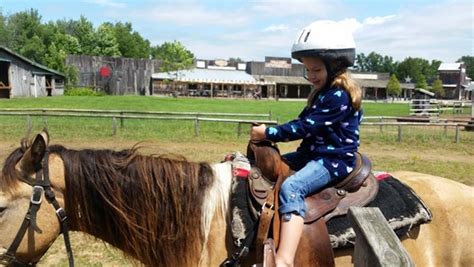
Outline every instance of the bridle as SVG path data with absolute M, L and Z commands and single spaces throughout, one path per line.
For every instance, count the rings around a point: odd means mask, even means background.
M 37 262 L 23 262 L 18 259 L 15 254 L 27 230 L 31 227 L 35 232 L 42 233 L 42 230 L 37 226 L 36 217 L 42 202 L 43 194 L 44 193 L 46 199 L 54 208 L 60 224 L 60 232 L 63 234 L 69 261 L 69 266 L 74 266 L 73 256 L 70 241 L 67 223 L 67 218 L 65 210 L 61 207 L 55 197 L 54 191 L 52 190 L 49 175 L 49 153 L 46 151 L 41 162 L 42 163 L 35 167 L 35 179 L 31 179 L 30 177 L 24 177 L 20 180 L 32 186 L 33 190 L 30 200 L 30 205 L 19 230 L 18 231 L 15 238 L 6 252 L 0 255 L 0 264 L 7 265 L 13 264 L 15 266 L 35 266 Z

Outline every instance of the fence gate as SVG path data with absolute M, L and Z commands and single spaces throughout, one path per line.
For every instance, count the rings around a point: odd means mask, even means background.
M 439 104 L 437 99 L 412 99 L 410 102 L 410 116 L 425 117 L 429 118 L 431 122 L 432 121 L 438 121 L 440 112 Z

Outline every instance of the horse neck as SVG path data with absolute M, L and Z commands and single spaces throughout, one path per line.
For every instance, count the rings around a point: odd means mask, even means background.
M 166 158 L 136 155 L 134 151 L 130 152 L 98 151 L 87 150 L 62 152 L 66 176 L 66 209 L 70 218 L 72 229 L 88 233 L 122 250 L 127 254 L 138 259 L 146 265 L 175 266 L 185 266 L 195 262 L 203 240 L 201 213 L 205 194 L 214 182 L 213 172 L 208 163 L 191 163 L 184 160 L 175 160 Z M 176 257 L 172 255 L 188 255 L 184 257 Z

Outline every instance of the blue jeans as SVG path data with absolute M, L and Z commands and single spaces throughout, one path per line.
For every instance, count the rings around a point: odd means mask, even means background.
M 280 190 L 279 197 L 280 204 L 279 211 L 282 217 L 282 219 L 288 221 L 293 213 L 304 218 L 306 210 L 306 206 L 304 202 L 305 197 L 321 189 L 330 182 L 331 178 L 329 171 L 324 167 L 322 163 L 311 159 L 298 152 L 294 152 L 283 155 L 293 168 L 296 168 L 296 172 L 285 180 L 282 185 Z

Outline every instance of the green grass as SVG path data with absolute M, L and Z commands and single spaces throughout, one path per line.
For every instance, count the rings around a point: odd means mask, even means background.
M 0 99 L 0 108 L 59 108 L 82 109 L 117 110 L 159 111 L 239 113 L 271 114 L 273 120 L 284 122 L 294 119 L 305 105 L 306 101 L 291 101 L 224 99 L 153 97 L 144 96 L 63 96 L 57 97 Z M 148 120 L 124 119 L 124 127 L 120 127 L 120 121 L 116 121 L 116 135 L 112 137 L 113 129 L 113 120 L 109 118 L 101 118 L 43 117 L 31 116 L 31 122 L 34 132 L 39 132 L 46 124 L 52 136 L 60 140 L 74 140 L 79 141 L 93 139 L 99 140 L 113 138 L 117 140 L 134 140 L 139 141 L 153 140 L 222 142 L 235 139 L 237 135 L 237 123 L 200 122 L 200 136 L 195 138 L 194 121 L 174 120 Z M 24 136 L 29 122 L 26 116 L 10 116 L 2 115 L 0 122 L 0 140 L 11 138 L 19 139 Z M 369 102 L 363 104 L 365 116 L 405 116 L 409 114 L 409 105 L 405 103 L 377 103 Z M 454 130 L 450 129 L 445 135 L 438 130 L 426 131 L 419 127 L 414 130 L 403 130 L 403 140 L 409 142 L 416 141 L 437 140 L 450 143 L 454 140 Z M 376 127 L 363 127 L 370 138 L 382 142 L 397 142 L 398 137 L 395 128 L 389 128 L 383 133 L 379 133 Z M 246 140 L 248 131 L 248 125 L 243 125 L 241 139 Z M 463 134 L 460 139 L 473 141 L 472 134 Z M 266 118 L 256 117 L 247 119 L 257 120 Z

